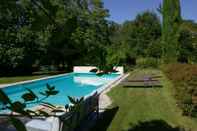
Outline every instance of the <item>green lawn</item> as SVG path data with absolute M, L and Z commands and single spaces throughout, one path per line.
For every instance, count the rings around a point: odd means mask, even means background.
M 179 127 L 190 128 L 194 131 L 197 131 L 197 121 L 186 117 L 183 117 L 180 110 L 176 106 L 175 100 L 172 95 L 172 90 L 173 86 L 165 77 L 161 80 L 164 86 L 161 88 L 124 88 L 120 86 L 113 88 L 109 93 L 109 95 L 113 101 L 113 106 L 108 110 L 104 113 L 103 119 L 101 118 L 97 123 L 93 130 L 102 131 L 159 131 L 180 131 L 174 127 Z M 138 70 L 131 73 L 131 77 L 139 73 L 156 72 L 160 73 L 159 71 L 153 70 Z
M 35 79 L 45 77 L 49 75 L 34 75 L 32 76 L 23 76 L 9 77 L 0 77 L 0 84 L 5 84 L 17 82 L 22 81 Z
M 44 72 L 35 72 L 31 75 L 25 76 L 18 76 L 4 77 L 0 77 L 0 84 L 5 84 L 17 82 L 21 81 L 30 80 L 36 79 L 49 76 L 61 74 L 66 73 L 68 72 L 60 71 L 46 71 Z

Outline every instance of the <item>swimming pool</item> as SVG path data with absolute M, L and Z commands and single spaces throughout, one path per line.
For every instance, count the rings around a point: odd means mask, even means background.
M 27 82 L 23 82 L 18 84 L 14 84 L 3 88 L 3 90 L 9 97 L 12 101 L 20 100 L 24 100 L 21 98 L 22 94 L 26 93 L 27 91 L 26 87 L 27 88 L 32 90 L 39 98 L 40 98 L 44 97 L 39 93 L 42 92 L 46 89 L 46 84 L 48 84 L 55 87 L 59 92 L 57 95 L 49 97 L 43 101 L 48 102 L 55 105 L 63 105 L 68 104 L 70 103 L 67 96 L 70 96 L 78 98 L 85 96 L 87 96 L 94 92 L 99 91 L 104 87 L 110 83 L 116 80 L 121 75 L 115 74 L 107 74 L 102 76 L 98 76 L 94 73 L 70 73 L 68 74 L 60 75 L 33 81 Z M 27 105 L 30 107 L 37 106 L 34 104 L 32 105 Z

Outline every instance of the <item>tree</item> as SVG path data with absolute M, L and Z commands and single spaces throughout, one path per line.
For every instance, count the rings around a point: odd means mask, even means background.
M 112 63 L 116 64 L 117 63 L 121 64 L 125 63 L 130 64 L 135 64 L 135 61 L 136 57 L 154 57 L 159 58 L 160 56 L 160 40 L 159 42 L 161 35 L 161 26 L 160 21 L 156 14 L 153 12 L 147 11 L 138 15 L 134 21 L 127 21 L 123 23 L 124 24 L 117 27 L 117 25 L 113 28 L 112 29 L 116 28 L 116 33 L 112 33 L 111 40 L 112 41 L 111 50 L 109 47 L 109 61 L 115 61 Z M 155 52 L 157 53 L 152 53 Z
M 78 1 L 68 1 L 63 4 L 64 9 L 61 14 L 62 14 L 64 19 L 58 19 L 61 24 L 62 30 L 58 30 L 60 29 L 55 24 L 51 32 L 51 36 L 49 39 L 49 43 L 47 49 L 46 59 L 50 59 L 50 64 L 54 63 L 56 65 L 62 65 L 67 67 L 67 69 L 72 69 L 72 66 L 76 64 L 78 65 L 82 64 L 85 65 L 89 64 L 98 65 L 105 63 L 105 45 L 109 44 L 108 35 L 108 22 L 104 19 L 108 16 L 108 12 L 103 7 L 103 3 L 99 0 L 82 0 Z
M 106 18 L 108 15 L 108 11 L 104 9 L 103 4 L 100 0 L 47 0 L 49 1 L 41 0 L 24 0 L 16 1 L 14 0 L 9 2 L 2 0 L 0 4 L 0 53 L 1 62 L 0 63 L 1 70 L 0 74 L 7 74 L 14 71 L 21 73 L 21 72 L 30 73 L 33 71 L 33 66 L 46 65 L 54 65 L 58 67 L 58 69 L 65 69 L 69 70 L 75 64 L 85 64 L 104 65 L 106 62 L 105 58 L 106 54 L 106 48 L 105 46 L 110 44 L 108 25 Z
M 179 28 L 182 20 L 181 16 L 180 1 L 178 0 L 164 0 L 163 3 L 162 11 L 161 11 L 163 15 L 163 19 L 162 34 L 163 50 L 162 54 L 164 62 L 166 63 L 175 62 L 177 61 L 177 57 L 179 52 L 178 51 L 179 45 L 178 40 L 180 33 L 180 32 Z
M 131 35 L 131 40 L 135 41 L 136 45 L 135 44 L 135 49 L 137 53 L 138 56 L 142 56 L 145 57 L 151 54 L 147 54 L 147 51 L 152 42 L 153 45 L 155 40 L 156 41 L 159 37 L 160 39 L 161 33 L 161 28 L 160 21 L 156 14 L 148 11 L 141 14 L 137 15 L 136 20 L 134 22 L 133 33 Z
M 197 24 L 192 21 L 184 20 L 181 25 L 180 30 L 179 45 L 180 43 L 179 50 L 178 60 L 179 62 L 190 63 L 195 62 L 197 57 L 196 58 L 197 54 L 197 50 L 196 46 L 197 36 L 196 34 L 197 30 Z
M 191 33 L 187 30 L 181 30 L 180 33 L 179 42 L 180 46 L 179 44 L 179 49 L 178 62 L 184 63 L 188 63 L 189 61 L 190 60 L 191 60 L 194 54 L 194 49 L 192 43 L 192 37 Z
M 156 40 L 151 42 L 147 50 L 147 57 L 151 57 L 159 59 L 162 57 L 162 47 L 161 38 L 159 38 Z
M 37 38 L 38 36 L 35 32 L 30 30 L 31 19 L 29 15 L 25 9 L 18 3 L 15 1 L 11 1 L 9 2 L 2 0 L 0 4 L 0 35 L 1 33 L 0 40 L 0 59 L 1 57 L 0 67 L 1 69 L 0 74 L 7 75 L 10 73 L 14 74 L 17 73 L 23 74 L 26 73 L 31 73 L 33 69 L 32 70 L 32 66 L 35 62 L 38 55 L 39 50 L 40 46 L 37 42 Z

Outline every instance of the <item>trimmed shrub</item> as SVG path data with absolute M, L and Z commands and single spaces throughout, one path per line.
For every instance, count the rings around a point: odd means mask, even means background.
M 191 82 L 194 77 L 197 76 L 197 65 L 185 64 L 168 64 L 170 65 L 165 65 L 164 71 L 168 77 L 172 80 L 176 82 L 178 81 L 182 82 L 180 81 L 185 82 Z
M 165 65 L 163 69 L 167 77 L 173 82 L 174 86 L 174 91 L 175 97 L 179 106 L 183 111 L 183 115 L 187 115 L 189 116 L 196 117 L 197 111 L 197 107 L 196 109 L 197 103 L 194 98 L 197 96 L 197 65 L 183 64 L 168 64 L 170 65 Z

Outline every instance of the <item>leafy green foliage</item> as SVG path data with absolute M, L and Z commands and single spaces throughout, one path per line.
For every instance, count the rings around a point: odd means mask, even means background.
M 158 68 L 160 64 L 160 60 L 156 58 L 154 58 L 148 57 L 150 58 L 146 57 L 148 58 L 141 58 L 137 59 L 137 63 L 136 61 L 138 67 L 143 68 Z
M 51 86 L 48 84 L 47 83 L 45 93 L 43 93 L 45 97 L 43 98 L 38 98 L 38 97 L 32 90 L 28 89 L 27 88 L 27 93 L 25 93 L 20 97 L 24 99 L 24 101 L 11 101 L 7 95 L 1 88 L 0 91 L 0 103 L 3 104 L 3 108 L 0 109 L 3 110 L 9 110 L 12 112 L 14 112 L 27 117 L 31 118 L 34 116 L 43 116 L 48 117 L 49 115 L 48 113 L 42 110 L 35 111 L 28 109 L 26 109 L 27 105 L 33 103 L 37 102 L 39 104 L 41 103 L 46 105 L 56 112 L 58 111 L 56 108 L 56 107 L 49 103 L 43 102 L 46 98 L 56 95 L 58 92 L 55 88 L 54 86 Z M 26 131 L 26 129 L 23 123 L 11 113 L 11 115 L 8 114 L 9 119 L 14 126 L 17 130 L 18 131 Z
M 8 75 L 30 73 L 35 70 L 38 70 L 40 65 L 56 65 L 58 70 L 69 69 L 75 64 L 93 64 L 97 65 L 102 64 L 105 60 L 106 50 L 105 46 L 110 44 L 108 36 L 108 21 L 105 19 L 108 15 L 108 11 L 104 9 L 102 1 L 98 0 L 93 0 L 89 1 L 83 0 L 69 0 L 65 2 L 64 0 L 45 1 L 41 0 L 20 0 L 20 2 L 13 1 L 11 2 L 6 2 L 3 0 L 5 2 L 1 2 L 0 9 L 0 60 L 1 58 L 0 66 L 1 70 L 0 75 Z
M 13 124 L 17 131 L 27 131 L 25 126 L 20 120 L 20 119 L 14 117 L 10 117 L 10 120 L 12 124 Z
M 39 70 L 40 66 L 47 65 L 54 65 L 54 69 L 71 71 L 73 65 L 94 65 L 98 66 L 135 65 L 137 57 L 149 57 L 160 58 L 161 56 L 175 59 L 169 55 L 171 55 L 180 60 L 183 56 L 188 55 L 189 62 L 197 59 L 191 56 L 183 47 L 178 45 L 178 41 L 181 40 L 182 44 L 191 37 L 182 32 L 181 35 L 179 28 L 182 21 L 180 14 L 180 5 L 178 0 L 177 1 L 165 0 L 159 10 L 163 16 L 162 41 L 161 40 L 161 24 L 159 19 L 154 12 L 147 11 L 137 15 L 135 20 L 126 22 L 121 25 L 106 19 L 109 15 L 107 10 L 105 9 L 101 0 L 67 0 L 66 2 L 63 0 L 50 0 L 46 1 L 42 0 L 24 0 L 7 2 L 2 0 L 0 7 L 0 69 L 0 75 L 29 74 L 36 70 Z M 193 32 L 196 32 L 196 27 L 191 24 L 183 24 Z M 196 55 L 196 45 L 193 39 L 194 36 L 192 32 L 192 42 L 194 46 Z M 189 47 L 190 43 L 189 41 L 186 47 Z M 182 39 L 186 36 L 185 40 Z
M 23 113 L 24 109 L 26 106 L 25 104 L 18 101 L 17 101 L 13 103 L 12 102 L 10 109 L 11 110 L 15 112 L 22 113 Z
M 180 1 L 178 0 L 164 0 L 163 3 L 162 11 L 163 17 L 162 39 L 163 45 L 162 43 L 163 48 L 162 55 L 165 63 L 176 62 L 177 62 L 178 50 L 179 45 L 178 40 L 180 33 L 180 27 L 182 19 L 181 16 Z
M 41 95 L 42 93 L 42 95 L 47 97 L 58 94 L 60 92 L 54 89 L 56 88 L 53 86 L 48 85 L 50 84 L 45 85 L 47 86 L 47 90 L 44 91 L 46 92 L 40 92 Z
M 197 111 L 195 107 L 196 99 L 194 99 L 196 95 L 196 84 L 197 77 L 196 79 L 197 73 L 197 65 L 183 64 L 172 64 L 168 65 L 165 65 L 164 72 L 173 83 L 175 88 L 174 87 L 175 97 L 177 100 L 178 106 L 183 110 L 183 114 L 186 115 L 193 116 L 196 112 Z
M 137 56 L 146 56 L 146 51 L 151 43 L 156 40 L 161 36 L 161 28 L 159 19 L 156 14 L 155 14 L 151 12 L 144 12 L 143 14 L 139 14 L 136 18 L 136 20 L 131 25 L 132 33 L 131 31 L 129 41 L 131 41 L 131 47 L 133 47 L 134 45 L 133 51 L 136 52 Z
M 96 73 L 98 70 L 96 67 L 95 69 L 91 69 L 90 72 Z
M 48 90 L 54 90 L 56 88 L 53 86 L 51 86 L 48 84 L 46 85 Z
M 188 63 L 190 59 L 191 61 L 193 58 L 194 56 L 195 58 L 195 50 L 192 44 L 192 35 L 189 31 L 185 30 L 181 30 L 180 33 L 179 42 L 180 46 L 179 44 L 179 50 L 178 61 L 184 63 Z
M 95 73 L 96 73 L 97 76 L 103 76 L 104 74 L 117 73 L 118 72 L 115 68 L 115 66 L 106 64 L 107 65 L 103 65 L 96 68 L 90 70 L 90 72 Z
M 10 104 L 11 102 L 8 96 L 0 89 L 0 102 L 1 102 L 6 105 L 6 104 Z
M 161 56 L 160 49 L 161 44 L 160 40 L 161 34 L 161 26 L 160 21 L 158 17 L 154 12 L 147 11 L 137 15 L 135 20 L 133 21 L 127 21 L 121 26 L 113 24 L 111 26 L 111 30 L 116 33 L 112 33 L 111 39 L 112 43 L 108 50 L 108 55 L 107 59 L 108 63 L 115 65 L 123 64 L 124 65 L 135 65 L 136 63 L 136 58 L 139 57 L 154 57 L 158 58 Z
M 72 97 L 68 96 L 68 98 L 71 103 L 71 104 L 76 105 L 81 103 L 84 99 L 82 96 L 80 99 L 76 99 Z
M 38 100 L 38 98 L 35 93 L 31 90 L 27 88 L 27 89 L 29 92 L 30 93 L 26 93 L 21 96 L 26 102 L 29 101 L 33 101 L 37 98 Z
M 85 99 L 83 97 L 79 98 L 69 97 L 68 95 L 68 98 L 70 101 L 72 105 L 65 105 L 65 109 L 69 111 L 70 113 L 70 118 L 66 117 L 66 119 L 63 117 L 59 119 L 62 119 L 64 123 L 63 126 L 63 130 L 67 130 L 72 131 L 79 129 L 78 128 L 84 120 L 85 119 L 87 119 L 87 115 L 88 117 L 90 113 L 97 110 L 98 102 L 97 94 L 95 95 L 94 95 Z
M 151 42 L 147 50 L 147 52 L 146 52 L 148 57 L 158 58 L 158 59 L 162 57 L 162 43 L 160 38 L 159 38 L 156 40 Z
M 189 21 L 183 20 L 180 29 L 180 35 L 178 40 L 179 42 L 179 48 L 178 61 L 184 63 L 191 63 L 196 62 L 197 51 L 196 44 L 195 45 L 197 38 L 196 40 L 197 36 L 195 34 L 196 30 L 197 32 L 197 27 L 195 23 L 191 21 Z

